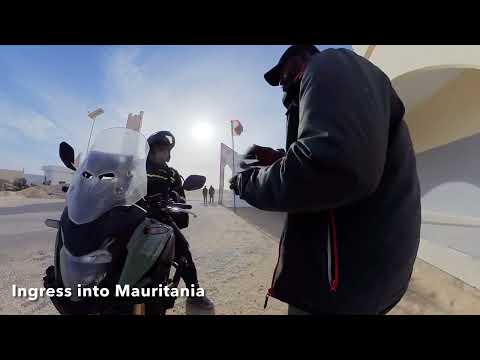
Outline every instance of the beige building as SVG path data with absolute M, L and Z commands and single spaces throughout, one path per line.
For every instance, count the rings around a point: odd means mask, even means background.
M 41 167 L 44 172 L 44 176 L 47 182 L 48 182 L 52 185 L 65 184 L 70 184 L 73 176 L 73 171 L 69 169 L 64 166 L 50 165 Z
M 354 51 L 367 58 L 383 70 L 389 77 L 406 107 L 406 119 L 417 156 L 417 167 L 421 183 L 422 197 L 422 242 L 418 256 L 473 286 L 480 288 L 480 104 L 478 97 L 480 92 L 480 46 L 402 45 L 353 45 Z
M 14 170 L 0 169 L 0 180 L 7 181 L 11 183 L 13 183 L 14 180 L 18 178 L 23 178 L 24 176 L 24 171 L 22 170 Z

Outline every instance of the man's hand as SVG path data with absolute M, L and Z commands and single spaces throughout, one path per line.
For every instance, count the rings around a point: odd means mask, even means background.
M 271 165 L 279 159 L 284 156 L 285 156 L 285 152 L 282 150 L 275 150 L 271 148 L 259 146 L 254 144 L 246 151 L 245 158 L 247 160 L 257 160 L 257 163 L 247 164 L 243 161 L 240 165 L 241 168 L 247 168 L 250 166 L 267 166 Z

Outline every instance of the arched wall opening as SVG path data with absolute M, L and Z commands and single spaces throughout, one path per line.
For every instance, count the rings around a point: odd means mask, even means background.
M 462 65 L 452 65 L 424 68 L 409 72 L 394 79 L 392 83 L 405 104 L 406 110 L 405 119 L 408 125 L 417 157 L 417 166 L 420 182 L 422 198 L 422 238 L 432 239 L 456 250 L 480 257 L 480 98 L 480 69 L 474 66 Z

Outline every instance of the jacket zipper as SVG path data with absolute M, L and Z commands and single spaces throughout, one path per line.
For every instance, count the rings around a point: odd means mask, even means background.
M 281 247 L 283 239 L 283 235 L 280 241 L 279 240 L 279 245 L 277 261 L 272 278 L 271 285 L 267 292 L 265 299 L 264 305 L 264 309 L 266 309 L 268 303 L 269 297 L 273 296 L 272 295 L 272 291 L 274 280 L 277 270 L 279 264 Z
M 329 223 L 327 227 L 327 248 L 328 254 L 327 258 L 328 274 L 328 278 L 331 292 L 335 292 L 338 288 L 339 282 L 339 261 L 338 246 L 336 230 L 335 215 L 333 210 L 329 210 Z M 332 266 L 333 268 L 333 279 L 332 276 Z M 332 264 L 332 259 L 333 261 L 333 267 Z

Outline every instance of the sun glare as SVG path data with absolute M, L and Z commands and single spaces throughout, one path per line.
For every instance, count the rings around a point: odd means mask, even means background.
M 199 122 L 194 125 L 192 129 L 192 135 L 195 140 L 201 142 L 205 142 L 212 138 L 213 132 L 213 128 L 211 124 L 207 122 Z

